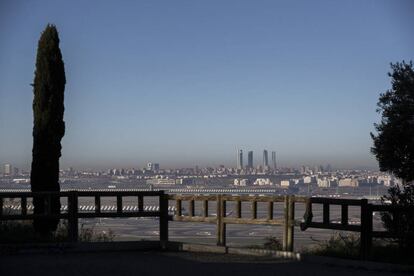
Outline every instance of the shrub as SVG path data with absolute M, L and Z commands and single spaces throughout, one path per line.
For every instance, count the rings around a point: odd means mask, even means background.
M 272 236 L 270 237 L 266 237 L 265 240 L 264 247 L 265 249 L 276 250 L 282 250 L 283 247 L 281 241 L 276 237 Z
M 332 256 L 338 257 L 357 258 L 359 257 L 360 249 L 360 239 L 359 235 L 355 234 L 347 234 L 336 232 L 327 241 L 319 242 L 318 246 L 314 249 L 312 253 L 319 255 Z
M 29 221 L 0 221 L 0 243 L 10 243 L 33 242 L 64 242 L 68 241 L 68 224 L 66 220 L 62 220 L 58 225 L 56 231 L 47 236 L 37 233 L 34 228 L 32 223 Z M 83 223 L 80 228 L 79 241 L 84 242 L 90 242 L 94 241 L 99 242 L 109 242 L 114 240 L 115 235 L 111 229 L 106 230 L 100 232 L 95 230 L 95 226 L 87 229 Z

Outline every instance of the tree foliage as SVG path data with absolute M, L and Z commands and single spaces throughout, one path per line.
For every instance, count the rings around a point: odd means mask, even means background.
M 58 32 L 55 26 L 49 24 L 42 33 L 38 43 L 35 74 L 33 88 L 34 95 L 33 106 L 34 121 L 33 134 L 33 142 L 31 176 L 31 188 L 33 192 L 46 191 L 59 191 L 59 159 L 61 155 L 61 140 L 65 132 L 65 125 L 63 120 L 64 108 L 64 91 L 66 82 L 64 66 L 60 49 Z M 43 214 L 48 207 L 52 213 L 58 213 L 60 210 L 60 202 L 59 198 L 53 198 L 49 202 L 46 198 L 36 197 L 33 202 L 35 207 L 34 214 Z M 35 219 L 34 226 L 37 232 L 48 234 L 56 229 L 58 222 L 57 220 Z
M 400 207 L 400 211 L 382 213 L 382 220 L 386 229 L 394 234 L 401 248 L 413 249 L 414 245 L 414 71 L 412 62 L 406 63 L 404 61 L 401 63 L 391 64 L 392 71 L 388 74 L 391 78 L 392 88 L 380 95 L 377 111 L 382 115 L 382 119 L 380 123 L 374 125 L 377 131 L 377 135 L 371 134 L 374 144 L 371 150 L 376 157 L 379 163 L 380 170 L 391 173 L 399 178 L 403 180 L 403 185 L 391 187 L 383 198 L 384 201 L 390 201 L 392 206 Z
M 401 187 L 397 186 L 391 187 L 388 191 L 389 194 L 384 196 L 382 200 L 386 200 L 390 201 L 392 206 L 402 207 L 400 211 L 390 212 L 385 212 L 381 213 L 381 217 L 385 228 L 392 233 L 395 238 L 394 240 L 396 241 L 401 249 L 405 249 L 411 252 L 414 248 L 414 184 L 406 184 Z
M 377 111 L 383 116 L 381 122 L 374 125 L 377 131 L 377 135 L 371 133 L 374 144 L 371 150 L 376 157 L 379 163 L 380 170 L 389 172 L 402 179 L 407 182 L 414 181 L 414 71 L 412 62 L 406 63 L 404 61 L 401 63 L 391 64 L 392 71 L 388 74 L 391 78 L 392 88 L 380 95 Z

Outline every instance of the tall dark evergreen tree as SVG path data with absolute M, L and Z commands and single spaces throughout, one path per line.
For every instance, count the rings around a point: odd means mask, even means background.
M 403 62 L 401 63 L 391 64 L 392 72 L 389 73 L 392 84 L 392 88 L 381 95 L 378 104 L 378 112 L 382 115 L 382 119 L 380 123 L 375 125 L 378 135 L 371 134 L 374 142 L 374 146 L 371 150 L 378 160 L 381 171 L 387 171 L 407 182 L 414 181 L 414 71 L 412 62 L 408 63 Z
M 32 161 L 31 172 L 31 188 L 33 192 L 48 191 L 59 191 L 59 159 L 61 155 L 61 140 L 65 132 L 65 124 L 63 120 L 64 108 L 64 92 L 66 80 L 63 60 L 59 46 L 59 39 L 58 32 L 55 26 L 48 24 L 42 34 L 38 43 L 36 63 L 36 68 L 33 87 L 34 89 L 33 112 L 34 116 L 33 139 Z M 41 197 L 35 197 L 34 202 L 34 214 L 40 214 L 45 212 L 46 208 L 50 208 L 52 213 L 58 213 L 60 210 L 60 202 L 59 198 L 52 198 L 51 202 Z M 36 231 L 44 235 L 55 231 L 59 220 L 53 219 L 42 219 L 34 220 L 34 226 Z
M 371 134 L 374 144 L 371 150 L 376 157 L 379 163 L 380 170 L 388 172 L 400 178 L 403 182 L 403 186 L 393 186 L 388 190 L 389 194 L 383 197 L 384 200 L 389 200 L 392 205 L 414 208 L 414 71 L 412 62 L 406 63 L 404 61 L 401 63 L 391 64 L 392 72 L 388 73 L 391 78 L 392 88 L 381 95 L 378 104 L 378 112 L 382 115 L 382 119 L 380 123 L 374 125 L 377 131 L 377 135 Z M 414 248 L 414 213 L 411 208 L 411 211 L 396 213 L 383 213 L 382 218 L 385 227 L 396 235 L 400 247 L 411 250 Z

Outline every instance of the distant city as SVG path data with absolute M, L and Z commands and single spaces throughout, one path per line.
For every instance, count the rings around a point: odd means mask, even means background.
M 242 149 L 238 149 L 236 153 L 235 168 L 222 165 L 215 167 L 198 167 L 174 169 L 163 168 L 158 162 L 148 162 L 145 168 L 111 168 L 104 170 L 81 169 L 77 170 L 71 168 L 60 170 L 61 187 L 71 189 L 92 189 L 97 188 L 102 189 L 131 188 L 168 189 L 173 188 L 196 189 L 222 188 L 233 189 L 252 189 L 269 188 L 280 193 L 301 194 L 327 193 L 331 194 L 380 195 L 384 194 L 387 187 L 397 184 L 400 181 L 391 175 L 377 171 L 361 170 L 350 170 L 336 169 L 329 165 L 320 165 L 314 166 L 304 165 L 299 168 L 278 167 L 276 151 L 271 151 L 271 159 L 269 164 L 269 153 L 266 149 L 261 153 L 263 161 L 259 164 L 254 164 L 254 151 L 247 151 L 247 163 L 244 162 L 244 153 Z M 30 189 L 30 171 L 16 168 L 11 164 L 4 164 L 0 180 L 0 189 Z

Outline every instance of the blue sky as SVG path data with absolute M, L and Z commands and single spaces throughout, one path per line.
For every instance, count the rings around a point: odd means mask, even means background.
M 60 33 L 62 54 L 65 62 L 67 80 L 65 99 L 66 134 L 63 140 L 62 167 L 142 167 L 147 161 L 160 162 L 162 167 L 217 165 L 236 165 L 236 148 L 255 151 L 255 157 L 259 162 L 263 148 L 277 151 L 279 164 L 287 166 L 306 164 L 331 164 L 338 167 L 376 167 L 376 160 L 370 155 L 371 140 L 369 134 L 379 117 L 375 111 L 379 94 L 391 86 L 387 74 L 390 62 L 414 59 L 414 5 L 412 1 L 6 1 L 2 0 L 0 7 L 0 163 L 8 162 L 21 167 L 29 167 L 31 160 L 32 132 L 32 88 L 37 41 L 47 22 L 56 24 Z

